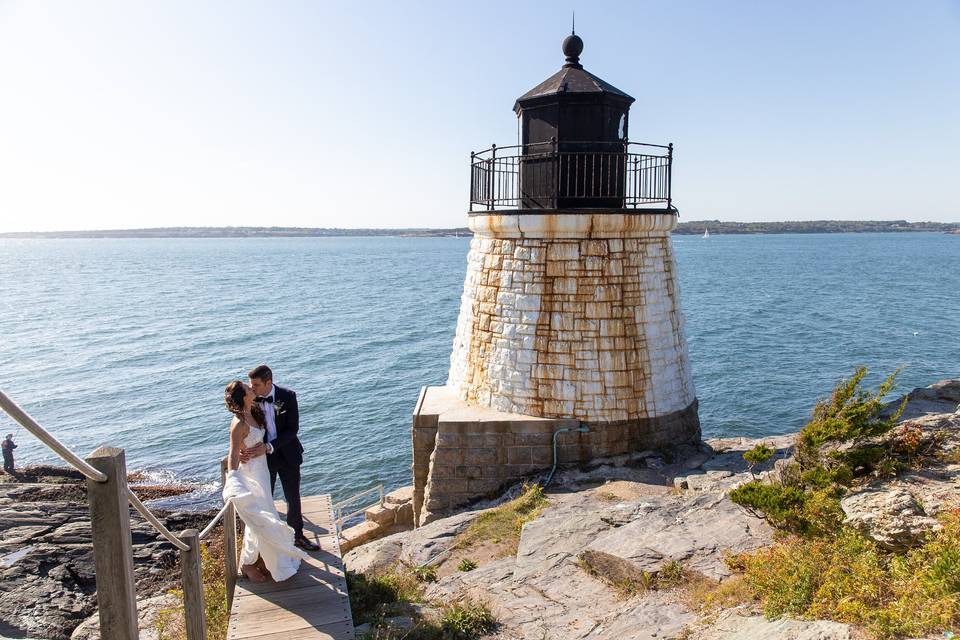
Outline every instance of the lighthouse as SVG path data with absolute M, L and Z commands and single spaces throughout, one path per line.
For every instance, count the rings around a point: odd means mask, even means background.
M 573 33 L 561 43 L 565 61 L 560 70 L 517 99 L 513 107 L 519 122 L 519 143 L 471 152 L 469 226 L 473 233 L 446 385 L 422 388 L 413 416 L 414 509 L 419 525 L 440 513 L 494 493 L 505 485 L 560 464 L 573 463 L 700 440 L 696 395 L 690 370 L 671 233 L 679 216 L 672 197 L 673 146 L 629 141 L 629 110 L 634 98 L 586 70 L 579 60 L 585 43 Z

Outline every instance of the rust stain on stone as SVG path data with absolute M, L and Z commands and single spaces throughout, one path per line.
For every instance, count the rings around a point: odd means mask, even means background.
M 561 224 L 547 215 L 532 236 L 503 238 L 478 236 L 471 252 L 469 274 L 474 272 L 475 288 L 465 284 L 465 295 L 474 299 L 461 308 L 460 329 L 467 371 L 451 372 L 451 380 L 466 400 L 499 410 L 548 417 L 571 417 L 589 421 L 637 420 L 683 409 L 693 400 L 674 275 L 675 265 L 667 231 L 653 231 L 670 220 L 652 222 L 643 233 L 626 231 L 614 236 L 609 228 L 599 235 L 592 214 L 582 217 L 581 237 L 548 237 L 556 229 L 570 230 L 570 219 Z M 622 224 L 637 226 L 632 219 Z

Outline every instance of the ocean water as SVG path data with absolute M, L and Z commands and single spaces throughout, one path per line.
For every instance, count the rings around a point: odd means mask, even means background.
M 331 492 L 337 499 L 382 482 L 389 488 L 411 483 L 410 418 L 420 387 L 445 382 L 469 245 L 466 238 L 273 238 L 257 239 L 0 240 L 0 387 L 71 448 L 84 455 L 103 443 L 126 448 L 128 468 L 149 471 L 159 480 L 179 479 L 206 483 L 209 489 L 193 499 L 195 504 L 214 500 L 219 458 L 226 453 L 229 419 L 221 400 L 224 385 L 261 361 L 272 365 L 277 382 L 298 391 L 305 456 L 303 492 Z M 705 436 L 763 436 L 800 429 L 814 402 L 859 364 L 870 366 L 872 384 L 899 366 L 901 391 L 960 374 L 960 237 L 934 234 L 838 234 L 812 235 L 674 237 L 688 341 Z M 55 462 L 54 456 L 5 415 L 0 415 L 0 431 L 16 433 L 19 463 Z

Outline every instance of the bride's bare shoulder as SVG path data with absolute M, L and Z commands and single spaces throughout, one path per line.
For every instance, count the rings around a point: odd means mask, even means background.
M 247 432 L 249 431 L 249 427 L 245 424 L 238 419 L 240 418 L 234 417 L 231 422 L 230 427 L 230 431 L 231 435 L 236 435 L 240 437 L 245 437 Z

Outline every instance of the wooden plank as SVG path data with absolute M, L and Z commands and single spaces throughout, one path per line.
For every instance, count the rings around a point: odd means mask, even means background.
M 287 580 L 280 582 L 254 583 L 245 579 L 238 581 L 234 598 L 240 598 L 249 593 L 256 594 L 270 593 L 278 591 L 287 591 L 307 587 L 315 588 L 320 585 L 335 583 L 345 578 L 340 558 L 329 552 L 322 550 L 312 553 L 309 561 L 304 561 L 296 574 Z
M 349 616 L 349 606 L 344 607 L 329 603 L 324 606 L 311 605 L 299 607 L 299 611 L 293 612 L 289 609 L 289 602 L 278 603 L 283 607 L 276 607 L 270 611 L 261 611 L 255 616 L 245 616 L 236 618 L 232 620 L 228 631 L 232 639 L 255 638 L 270 633 L 295 631 L 307 628 L 315 628 L 344 621 L 345 614 Z M 341 599 L 346 603 L 346 598 Z
M 287 592 L 283 592 L 283 603 L 289 607 L 296 607 L 303 604 L 322 603 L 333 601 L 348 600 L 345 592 L 332 588 L 324 593 L 318 593 L 318 589 L 304 589 Z M 245 614 L 265 612 L 277 608 L 275 603 L 272 599 L 250 594 L 247 602 L 239 603 Z
M 354 638 L 353 628 L 343 566 L 338 543 L 333 527 L 332 501 L 329 496 L 309 496 L 302 500 L 306 536 L 322 547 L 319 551 L 310 553 L 310 558 L 304 561 L 296 575 L 283 582 L 255 583 L 242 579 L 237 582 L 227 636 L 228 640 L 348 640 Z M 284 501 L 277 501 L 278 512 L 285 508 Z
M 325 625 L 319 628 L 311 628 L 307 627 L 292 631 L 275 633 L 271 632 L 265 635 L 257 636 L 256 640 L 354 640 L 354 634 L 352 622 L 345 622 L 335 624 Z

